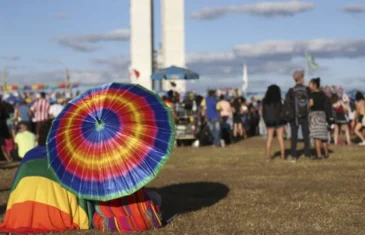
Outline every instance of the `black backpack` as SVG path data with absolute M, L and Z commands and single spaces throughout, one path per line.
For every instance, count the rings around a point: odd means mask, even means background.
M 280 108 L 280 119 L 283 121 L 290 122 L 294 120 L 295 118 L 295 112 L 293 108 L 292 102 L 291 102 L 287 99 L 285 99 L 284 103 Z
M 302 85 L 298 85 L 293 88 L 294 104 L 296 117 L 300 119 L 303 118 L 307 117 L 309 112 L 309 105 L 308 88 Z

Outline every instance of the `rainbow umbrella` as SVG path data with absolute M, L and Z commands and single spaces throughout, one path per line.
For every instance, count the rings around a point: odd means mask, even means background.
M 70 101 L 59 116 L 54 120 L 47 141 L 47 153 L 50 166 L 64 187 L 75 193 L 78 197 L 91 200 L 106 201 L 118 198 L 132 194 L 152 180 L 156 176 L 171 154 L 175 138 L 175 129 L 171 111 L 157 95 L 139 85 L 131 84 L 110 83 L 90 90 Z

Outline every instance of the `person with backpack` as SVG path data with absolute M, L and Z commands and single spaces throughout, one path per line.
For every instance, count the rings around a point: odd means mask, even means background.
M 290 122 L 291 136 L 291 153 L 292 161 L 296 161 L 298 157 L 297 154 L 298 130 L 300 125 L 302 129 L 302 133 L 304 141 L 304 154 L 306 158 L 310 159 L 310 148 L 309 125 L 308 121 L 309 107 L 309 100 L 310 92 L 309 88 L 304 85 L 304 71 L 300 70 L 293 73 L 293 77 L 296 84 L 293 88 L 289 89 L 286 98 L 285 110 L 286 109 L 285 115 L 286 121 Z

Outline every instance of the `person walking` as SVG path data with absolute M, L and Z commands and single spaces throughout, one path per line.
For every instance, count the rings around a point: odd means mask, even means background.
M 342 100 L 340 100 L 338 95 L 337 94 L 333 94 L 331 98 L 331 100 L 335 114 L 334 136 L 334 144 L 337 145 L 339 141 L 338 141 L 340 133 L 343 129 L 345 132 L 346 140 L 348 145 L 352 144 L 351 143 L 350 134 L 349 124 L 346 114 L 347 116 L 348 110 L 348 106 L 346 106 Z
M 281 159 L 284 160 L 285 158 L 285 153 L 284 138 L 283 134 L 284 132 L 284 128 L 286 123 L 282 115 L 283 109 L 284 108 L 282 103 L 281 92 L 280 88 L 276 85 L 272 85 L 268 87 L 267 91 L 263 100 L 263 105 L 262 109 L 264 122 L 265 122 L 267 131 L 266 148 L 266 156 L 267 160 L 271 160 L 271 151 L 272 141 L 276 132 L 278 143 L 279 141 Z
M 287 106 L 289 109 L 290 117 L 287 117 L 290 123 L 291 137 L 291 155 L 292 161 L 296 161 L 298 157 L 297 154 L 298 130 L 299 126 L 301 126 L 304 143 L 304 154 L 306 158 L 310 159 L 310 148 L 309 127 L 308 118 L 309 110 L 308 106 L 309 102 L 309 98 L 310 92 L 309 88 L 304 85 L 304 71 L 297 71 L 293 73 L 293 77 L 296 84 L 293 88 L 289 89 L 286 98 Z
M 208 124 L 213 136 L 213 146 L 216 147 L 220 145 L 220 114 L 217 109 L 216 91 L 212 90 L 208 91 L 208 95 L 205 100 L 206 112 L 206 118 L 208 122 Z
M 39 137 L 39 130 L 41 123 L 48 120 L 49 115 L 50 105 L 48 101 L 46 99 L 46 94 L 47 93 L 43 92 L 40 94 L 40 98 L 31 106 L 30 110 L 34 116 L 36 127 L 36 137 L 37 141 Z
M 355 96 L 355 104 L 356 108 L 355 115 L 355 119 L 352 124 L 352 126 L 357 137 L 359 137 L 362 142 L 358 144 L 361 146 L 365 146 L 365 139 L 362 133 L 362 130 L 365 125 L 364 126 L 365 120 L 364 121 L 365 115 L 365 99 L 362 93 L 361 92 L 357 92 Z M 356 123 L 355 121 L 356 119 Z
M 312 160 L 321 160 L 329 157 L 328 142 L 328 124 L 327 122 L 328 118 L 326 112 L 326 107 L 328 100 L 327 96 L 324 92 L 320 90 L 320 78 L 315 78 L 310 81 L 309 86 L 311 91 L 309 103 L 310 109 L 309 117 L 310 127 L 310 135 L 314 140 L 315 145 L 316 149 L 316 157 Z M 321 150 L 323 146 L 324 152 L 324 158 L 321 151 Z

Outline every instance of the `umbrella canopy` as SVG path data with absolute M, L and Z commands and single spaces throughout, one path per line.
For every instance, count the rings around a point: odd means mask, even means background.
M 173 66 L 166 68 L 157 70 L 154 74 L 151 75 L 152 80 L 164 80 L 162 79 L 171 80 L 188 80 L 199 79 L 199 74 L 188 69 L 175 66 Z
M 64 186 L 81 198 L 102 201 L 106 201 L 129 195 L 141 188 L 154 178 L 168 159 L 173 148 L 175 137 L 175 128 L 171 111 L 157 95 L 139 85 L 112 83 L 90 90 L 69 102 L 58 117 L 54 120 L 47 140 L 47 147 L 49 163 L 54 172 Z
M 18 104 L 23 103 L 23 102 L 22 98 L 17 96 L 11 95 L 6 99 L 6 103 L 7 102 L 11 104 Z

